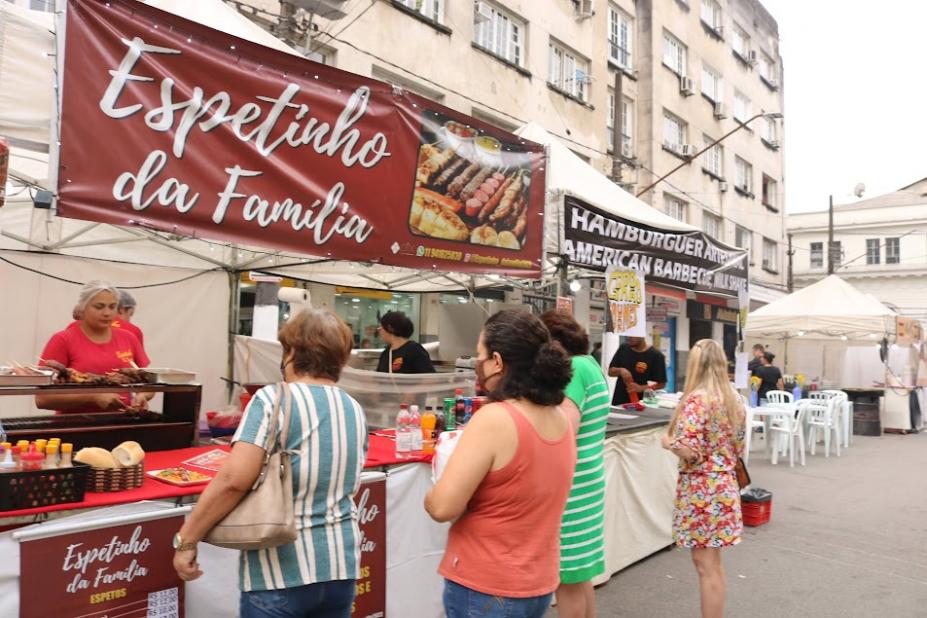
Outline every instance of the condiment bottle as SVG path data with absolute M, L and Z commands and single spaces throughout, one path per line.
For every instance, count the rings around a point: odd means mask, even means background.
M 46 469 L 54 469 L 58 467 L 58 446 L 54 444 L 47 444 L 45 451 L 45 459 L 43 467 Z
M 48 442 L 48 439 L 36 439 L 34 443 L 35 443 L 35 447 L 37 452 L 41 454 L 45 452 L 45 448 Z
M 19 448 L 21 453 L 24 453 L 28 451 L 29 445 L 29 441 L 25 440 L 20 440 L 16 443 Z
M 24 471 L 32 471 L 41 470 L 43 466 L 43 462 L 45 461 L 45 455 L 36 451 L 33 445 L 27 452 L 21 454 L 20 458 L 21 462 L 21 469 Z
M 16 445 L 11 447 L 12 457 L 16 465 L 18 469 L 20 465 L 20 455 L 21 451 L 20 446 Z
M 60 460 L 60 467 L 72 467 L 72 459 L 73 443 L 61 443 Z
M 3 455 L 1 460 L 0 458 L 0 472 L 8 472 L 15 471 L 17 467 L 17 463 L 14 461 L 13 456 L 12 447 L 3 446 Z
M 429 455 L 434 453 L 434 447 L 436 420 L 436 416 L 431 411 L 427 411 L 421 418 L 422 436 L 423 436 L 422 445 L 422 453 L 425 455 Z

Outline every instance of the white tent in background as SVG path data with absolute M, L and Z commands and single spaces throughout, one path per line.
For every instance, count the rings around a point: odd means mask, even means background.
M 748 316 L 745 332 L 749 335 L 783 339 L 797 337 L 850 340 L 881 338 L 895 332 L 896 314 L 874 298 L 858 290 L 835 274 L 752 312 Z

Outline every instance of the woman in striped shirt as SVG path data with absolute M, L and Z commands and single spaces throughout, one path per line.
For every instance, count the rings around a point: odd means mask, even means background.
M 570 492 L 561 525 L 560 540 L 560 585 L 557 591 L 558 615 L 562 618 L 593 618 L 596 614 L 593 578 L 604 573 L 604 504 L 605 496 L 604 441 L 610 403 L 608 386 L 599 364 L 588 354 L 589 339 L 587 334 L 571 315 L 558 311 L 549 311 L 540 316 L 550 332 L 552 339 L 559 342 L 571 357 L 572 379 L 566 388 L 564 405 L 574 405 L 580 412 L 580 425 L 577 435 L 577 460 Z
M 286 448 L 296 453 L 292 458 L 292 483 L 298 538 L 294 542 L 267 549 L 242 551 L 240 565 L 241 617 L 310 616 L 322 618 L 349 618 L 359 571 L 359 535 L 354 495 L 358 489 L 367 446 L 365 416 L 360 404 L 335 385 L 352 349 L 352 332 L 342 320 L 327 310 L 306 310 L 294 316 L 281 329 L 278 336 L 283 348 L 282 368 L 292 407 Z M 202 574 L 196 561 L 196 542 L 239 503 L 260 473 L 265 453 L 274 447 L 268 441 L 270 422 L 279 423 L 284 414 L 272 420 L 277 384 L 262 388 L 250 402 L 234 437 L 231 455 L 204 493 L 176 537 L 174 565 L 181 578 L 189 582 Z

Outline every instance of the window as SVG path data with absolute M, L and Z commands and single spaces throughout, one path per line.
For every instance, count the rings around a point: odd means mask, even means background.
M 830 246 L 830 254 L 835 268 L 841 264 L 843 255 L 842 246 L 842 241 L 834 241 Z
M 877 265 L 881 263 L 881 244 L 880 239 L 866 239 L 866 265 Z
M 305 57 L 310 60 L 333 67 L 335 64 L 334 57 L 335 59 L 335 52 L 326 48 L 319 48 L 315 50 L 307 52 Z
M 702 93 L 713 102 L 718 102 L 723 100 L 723 82 L 720 74 L 708 65 L 702 64 L 702 80 L 701 85 Z
M 723 178 L 723 145 L 717 144 L 705 152 L 704 157 L 705 165 L 704 169 L 719 178 Z M 715 140 L 704 134 L 703 138 L 706 147 L 713 143 Z
M 685 136 L 686 125 L 682 120 L 668 112 L 664 111 L 664 146 L 669 149 L 675 152 L 681 151 L 682 145 L 686 143 Z
M 745 122 L 751 117 L 751 104 L 749 98 L 739 91 L 735 91 L 734 96 L 733 117 L 740 122 Z
M 29 5 L 29 9 L 46 12 L 54 12 L 55 6 L 55 0 L 30 0 Z
M 589 62 L 574 53 L 551 41 L 549 49 L 549 83 L 559 90 L 575 97 L 583 101 L 587 100 L 587 83 L 589 79 Z
M 522 66 L 524 59 L 524 22 L 501 9 L 484 1 L 479 0 L 475 2 L 474 33 L 474 43 L 480 47 L 518 66 Z
M 761 53 L 759 57 L 759 73 L 764 82 L 771 86 L 776 86 L 775 64 L 766 53 Z
M 823 268 L 823 242 L 812 242 L 810 245 L 810 268 Z
M 752 232 L 748 229 L 738 225 L 735 229 L 735 244 L 736 246 L 747 250 L 749 256 L 752 244 Z
M 720 31 L 722 23 L 722 17 L 721 8 L 716 0 L 702 0 L 701 9 L 701 21 L 716 31 Z
M 632 65 L 632 45 L 633 25 L 631 19 L 624 12 L 609 4 L 609 60 L 626 69 L 630 69 Z
M 622 156 L 629 158 L 633 156 L 633 103 L 629 98 L 624 98 L 622 105 Z M 610 89 L 608 95 L 607 136 L 608 151 L 614 151 L 614 140 L 615 98 L 614 91 Z
M 733 25 L 732 40 L 732 49 L 742 60 L 746 61 L 749 59 L 750 43 L 750 38 L 742 28 L 736 24 Z
M 900 239 L 896 237 L 892 238 L 886 238 L 885 243 L 885 260 L 886 264 L 896 264 L 900 263 Z
M 766 53 L 761 53 L 759 59 L 759 71 L 761 79 L 770 89 L 774 91 L 779 89 L 779 85 L 777 75 L 777 69 L 775 61 L 770 58 Z
M 683 76 L 687 74 L 686 67 L 687 62 L 686 57 L 687 52 L 686 46 L 675 37 L 664 31 L 663 58 L 663 63 L 677 74 Z
M 672 196 L 666 195 L 665 198 L 665 211 L 667 215 L 682 222 L 686 222 L 686 203 Z
M 722 240 L 723 224 L 723 220 L 718 216 L 707 211 L 703 211 L 702 222 L 702 229 L 707 235 L 717 240 Z
M 777 195 L 778 189 L 777 182 L 773 179 L 765 174 L 762 175 L 762 201 L 763 205 L 774 210 L 777 210 Z
M 773 271 L 773 272 L 777 271 L 777 261 L 778 247 L 776 242 L 767 238 L 763 238 L 763 255 L 762 266 L 764 270 Z
M 753 190 L 753 169 L 751 164 L 739 157 L 735 157 L 735 188 L 744 193 L 752 196 Z
M 776 144 L 778 139 L 778 130 L 775 118 L 764 117 L 763 139 L 769 144 Z
M 443 4 L 444 0 L 397 0 L 399 4 L 419 13 L 432 20 L 441 23 L 443 15 Z

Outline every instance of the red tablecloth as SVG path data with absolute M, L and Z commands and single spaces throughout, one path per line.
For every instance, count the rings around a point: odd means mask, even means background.
M 167 499 L 200 494 L 205 489 L 206 484 L 181 487 L 162 482 L 146 476 L 143 485 L 136 489 L 117 492 L 86 492 L 84 501 L 59 504 L 50 506 L 10 511 L 0 511 L 0 519 L 12 517 L 26 516 L 58 511 L 93 508 L 151 500 Z M 395 455 L 395 443 L 393 438 L 385 435 L 371 434 L 369 438 L 368 456 L 364 464 L 366 468 L 413 462 L 431 462 L 431 456 L 397 459 Z M 212 445 L 165 451 L 152 451 L 145 454 L 145 472 L 178 466 L 184 461 L 204 452 L 219 448 L 228 450 L 228 447 Z M 390 432 L 377 432 L 383 434 Z

